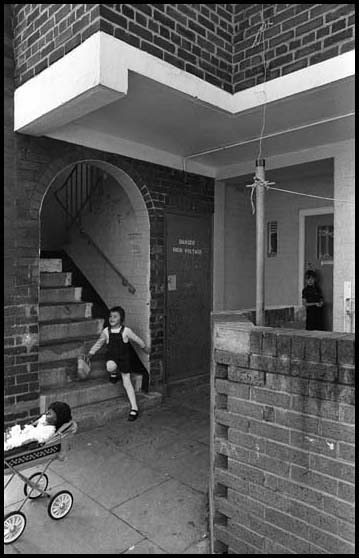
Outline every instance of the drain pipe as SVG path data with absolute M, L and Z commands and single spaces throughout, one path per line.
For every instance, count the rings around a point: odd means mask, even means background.
M 264 238 L 265 229 L 264 225 L 265 179 L 265 172 L 264 168 L 265 164 L 265 159 L 257 159 L 255 169 L 256 187 L 255 191 L 256 199 L 256 326 L 265 326 L 264 311 L 265 282 L 264 271 Z

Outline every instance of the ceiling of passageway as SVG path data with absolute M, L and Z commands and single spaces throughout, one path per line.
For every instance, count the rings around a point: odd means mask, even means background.
M 96 148 L 96 136 L 120 139 L 182 157 L 187 157 L 200 152 L 241 142 L 241 145 L 190 159 L 206 166 L 219 175 L 224 168 L 246 161 L 254 160 L 258 153 L 260 135 L 263 123 L 263 107 L 261 106 L 233 115 L 209 105 L 205 105 L 192 97 L 141 75 L 129 72 L 128 93 L 123 98 L 79 118 L 60 130 L 61 139 L 71 141 L 74 130 L 86 137 L 88 143 L 91 136 Z M 270 138 L 263 140 L 262 149 L 265 157 L 309 148 L 354 137 L 354 118 L 344 116 L 354 111 L 354 77 L 350 77 L 267 104 L 264 135 L 274 135 Z M 311 124 L 342 116 L 342 118 L 312 126 Z

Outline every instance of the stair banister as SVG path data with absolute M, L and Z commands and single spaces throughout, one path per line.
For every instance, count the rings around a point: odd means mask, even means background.
M 123 286 L 128 287 L 129 293 L 134 294 L 136 289 L 103 252 L 87 232 L 82 229 L 81 215 L 87 205 L 92 209 L 92 199 L 96 191 L 98 190 L 102 180 L 99 176 L 94 187 L 91 187 L 92 179 L 88 187 L 89 182 L 88 177 L 92 178 L 93 174 L 92 167 L 86 164 L 78 164 L 72 169 L 65 182 L 54 192 L 55 198 L 66 214 L 68 220 L 67 231 L 75 224 L 79 227 L 81 234 L 85 236 L 88 241 L 121 279 Z M 83 179 L 83 172 L 82 167 L 85 167 L 86 189 L 86 196 L 84 201 L 82 201 L 83 195 L 82 183 Z M 80 193 L 81 197 L 80 202 L 78 205 L 77 187 L 79 172 L 78 167 L 80 167 L 80 176 L 81 180 Z M 59 194 L 65 187 L 65 204 L 62 202 Z M 75 176 L 75 189 L 73 182 Z M 73 199 L 75 192 L 75 200 Z
M 97 251 L 101 256 L 108 264 L 121 279 L 123 285 L 128 287 L 129 292 L 133 295 L 136 291 L 135 287 L 129 282 L 117 268 L 90 236 L 89 234 L 82 229 L 80 229 L 80 232 L 87 240 Z

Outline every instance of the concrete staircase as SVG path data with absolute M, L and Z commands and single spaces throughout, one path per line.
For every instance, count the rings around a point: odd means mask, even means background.
M 116 385 L 109 382 L 103 352 L 97 353 L 91 362 L 91 372 L 88 380 L 79 380 L 77 376 L 77 357 L 82 354 L 86 354 L 101 332 L 104 320 L 92 317 L 92 303 L 82 301 L 82 287 L 72 286 L 72 273 L 62 271 L 62 260 L 58 258 L 40 258 L 40 309 L 39 313 L 40 329 L 39 369 L 40 383 L 40 413 L 44 412 L 52 401 L 59 400 L 67 402 L 72 410 L 73 417 L 82 429 L 92 428 L 116 417 L 127 415 L 130 406 L 120 380 Z M 161 394 L 153 392 L 146 394 L 140 392 L 141 376 L 132 376 L 140 411 L 145 408 L 153 407 L 161 402 Z

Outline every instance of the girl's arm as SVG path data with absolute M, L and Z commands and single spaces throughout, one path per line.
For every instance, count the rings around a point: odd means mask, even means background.
M 322 300 L 321 298 L 319 302 L 307 302 L 304 297 L 302 300 L 303 304 L 306 308 L 309 306 L 319 306 L 319 307 L 323 306 L 323 298 Z
M 312 303 L 307 302 L 305 298 L 303 298 L 302 301 L 303 306 L 305 307 L 318 306 L 323 304 L 318 302 L 310 302 Z
M 99 339 L 95 342 L 95 343 L 90 349 L 88 353 L 89 358 L 90 357 L 94 355 L 107 341 L 106 328 L 101 332 Z
M 150 349 L 147 347 L 146 346 L 145 342 L 130 329 L 131 328 L 126 327 L 125 333 L 129 339 L 133 341 L 139 345 L 143 350 L 149 354 L 150 353 Z

